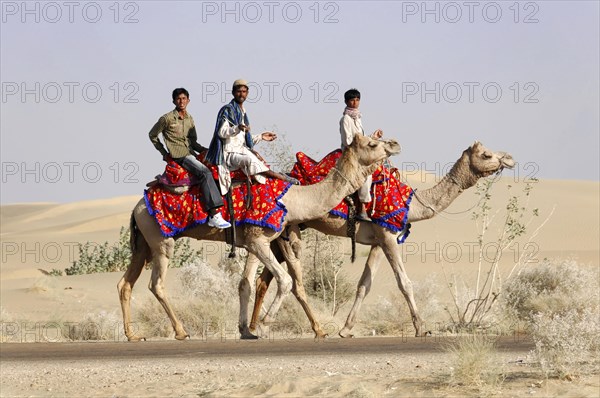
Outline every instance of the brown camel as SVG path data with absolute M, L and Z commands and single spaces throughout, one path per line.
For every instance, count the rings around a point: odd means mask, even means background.
M 152 273 L 149 288 L 166 311 L 175 332 L 175 338 L 181 340 L 188 336 L 182 324 L 175 314 L 167 298 L 164 286 L 169 259 L 173 254 L 175 238 L 188 237 L 205 240 L 225 241 L 225 231 L 212 228 L 205 224 L 190 228 L 174 238 L 165 237 L 161 234 L 158 223 L 148 212 L 143 197 L 134 208 L 131 220 L 131 239 L 132 257 L 130 265 L 117 286 L 123 314 L 125 333 L 129 341 L 142 340 L 143 336 L 136 336 L 131 324 L 130 309 L 130 301 L 132 289 L 146 263 L 152 261 Z M 324 216 L 328 211 L 345 197 L 355 191 L 387 156 L 400 153 L 400 145 L 394 140 L 380 141 L 357 135 L 353 143 L 344 152 L 332 172 L 321 183 L 310 186 L 292 186 L 280 200 L 287 210 L 284 223 L 296 224 Z M 278 292 L 268 311 L 273 318 L 285 296 L 292 289 L 292 278 L 275 259 L 270 247 L 270 242 L 277 238 L 281 233 L 268 228 L 245 224 L 238 238 L 237 245 L 246 248 L 250 254 L 246 267 L 256 269 L 260 260 L 277 280 Z M 242 338 L 256 338 L 248 329 L 248 310 L 251 291 L 251 285 L 243 278 L 239 285 L 240 299 L 240 314 L 239 327 Z
M 480 178 L 489 176 L 506 168 L 514 168 L 514 161 L 509 154 L 502 152 L 492 152 L 476 141 L 471 147 L 467 148 L 446 176 L 432 188 L 415 192 L 408 214 L 408 222 L 413 222 L 430 219 L 445 209 L 465 190 L 475 185 Z M 406 300 L 411 314 L 416 336 L 423 335 L 423 322 L 418 312 L 413 293 L 413 288 L 402 261 L 396 234 L 385 228 L 370 222 L 360 222 L 357 227 L 356 242 L 372 246 L 359 282 L 355 301 L 344 326 L 338 334 L 342 337 L 352 337 L 350 331 L 354 325 L 363 300 L 370 290 L 374 276 L 384 254 L 392 267 L 399 288 Z M 302 268 L 299 260 L 301 248 L 300 234 L 297 225 L 290 225 L 288 241 L 278 238 L 277 242 L 282 249 L 290 273 L 294 281 L 293 292 L 309 319 L 316 336 L 320 338 L 326 336 L 312 312 L 307 300 L 302 281 Z M 307 226 L 329 235 L 346 237 L 347 223 L 344 219 L 328 214 L 324 217 L 303 223 Z M 256 298 L 250 326 L 251 331 L 256 328 L 263 300 L 273 275 L 266 268 L 256 283 Z M 273 312 L 268 312 L 261 322 L 267 324 L 273 321 Z

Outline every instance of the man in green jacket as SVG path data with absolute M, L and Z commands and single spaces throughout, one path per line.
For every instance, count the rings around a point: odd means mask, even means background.
M 230 223 L 224 220 L 217 209 L 223 206 L 223 201 L 210 170 L 203 164 L 197 160 L 194 151 L 201 152 L 206 149 L 197 142 L 197 135 L 193 119 L 186 109 L 189 102 L 189 92 L 184 88 L 177 88 L 171 93 L 175 109 L 160 117 L 149 133 L 150 140 L 166 161 L 172 159 L 189 172 L 199 179 L 199 185 L 202 194 L 201 198 L 204 208 L 209 214 L 208 225 L 221 229 L 231 227 Z M 161 133 L 167 149 L 163 146 L 158 137 Z

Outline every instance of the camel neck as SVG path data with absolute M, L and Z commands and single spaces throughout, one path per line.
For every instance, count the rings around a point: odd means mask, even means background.
M 316 184 L 305 186 L 295 186 L 291 187 L 282 200 L 288 211 L 286 218 L 287 224 L 319 218 L 325 216 L 328 212 L 339 204 L 344 198 L 357 190 L 364 182 L 369 174 L 373 172 L 377 165 L 367 166 L 369 167 L 361 166 L 356 162 L 349 161 L 344 155 L 333 169 L 332 169 L 324 180 Z
M 414 222 L 432 218 L 438 213 L 443 211 L 466 189 L 473 185 L 470 180 L 465 182 L 467 173 L 462 170 L 466 163 L 463 155 L 456 163 L 447 175 L 446 175 L 434 186 L 428 189 L 415 191 L 414 197 L 411 203 L 408 218 L 408 222 Z

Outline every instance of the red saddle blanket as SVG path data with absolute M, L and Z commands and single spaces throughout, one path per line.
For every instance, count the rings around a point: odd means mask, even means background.
M 412 188 L 398 180 L 396 176 L 397 168 L 389 169 L 380 165 L 372 175 L 371 197 L 374 199 L 368 204 L 367 211 L 371 216 L 372 222 L 395 232 L 402 232 L 398 238 L 398 243 L 403 243 L 410 233 L 410 226 L 407 222 L 409 207 L 413 194 Z M 324 179 L 341 156 L 342 152 L 339 148 L 325 156 L 321 161 L 317 162 L 302 152 L 298 152 L 296 156 L 297 161 L 290 175 L 298 179 L 302 185 L 311 185 Z M 348 204 L 343 201 L 329 213 L 347 219 L 348 215 Z
M 190 228 L 207 222 L 208 214 L 202 206 L 200 200 L 202 195 L 197 185 L 192 185 L 187 192 L 180 194 L 173 193 L 167 190 L 161 185 L 156 185 L 144 191 L 144 197 L 148 211 L 158 222 L 162 234 L 167 237 L 172 237 Z M 267 179 L 267 183 L 251 185 L 249 197 L 247 183 L 232 188 L 232 201 L 236 225 L 247 224 L 252 224 L 271 228 L 276 231 L 280 231 L 287 211 L 279 200 L 287 191 L 292 184 L 281 180 Z M 173 186 L 189 185 L 190 177 L 187 171 L 173 161 L 168 161 L 164 174 L 158 179 L 163 184 Z M 224 219 L 230 221 L 228 203 L 224 198 L 224 205 L 219 210 Z M 215 177 L 219 176 L 216 166 L 205 163 Z M 233 172 L 231 178 L 238 177 L 241 172 Z M 199 156 L 199 160 L 203 161 L 203 156 Z

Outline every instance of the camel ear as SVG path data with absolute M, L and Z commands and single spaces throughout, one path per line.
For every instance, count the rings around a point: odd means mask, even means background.
M 481 142 L 477 140 L 475 140 L 473 145 L 471 146 L 474 148 L 475 148 L 481 145 Z
M 364 136 L 362 134 L 356 133 L 355 132 L 353 140 L 351 144 L 351 146 L 358 146 L 359 143 L 361 139 L 364 139 Z

